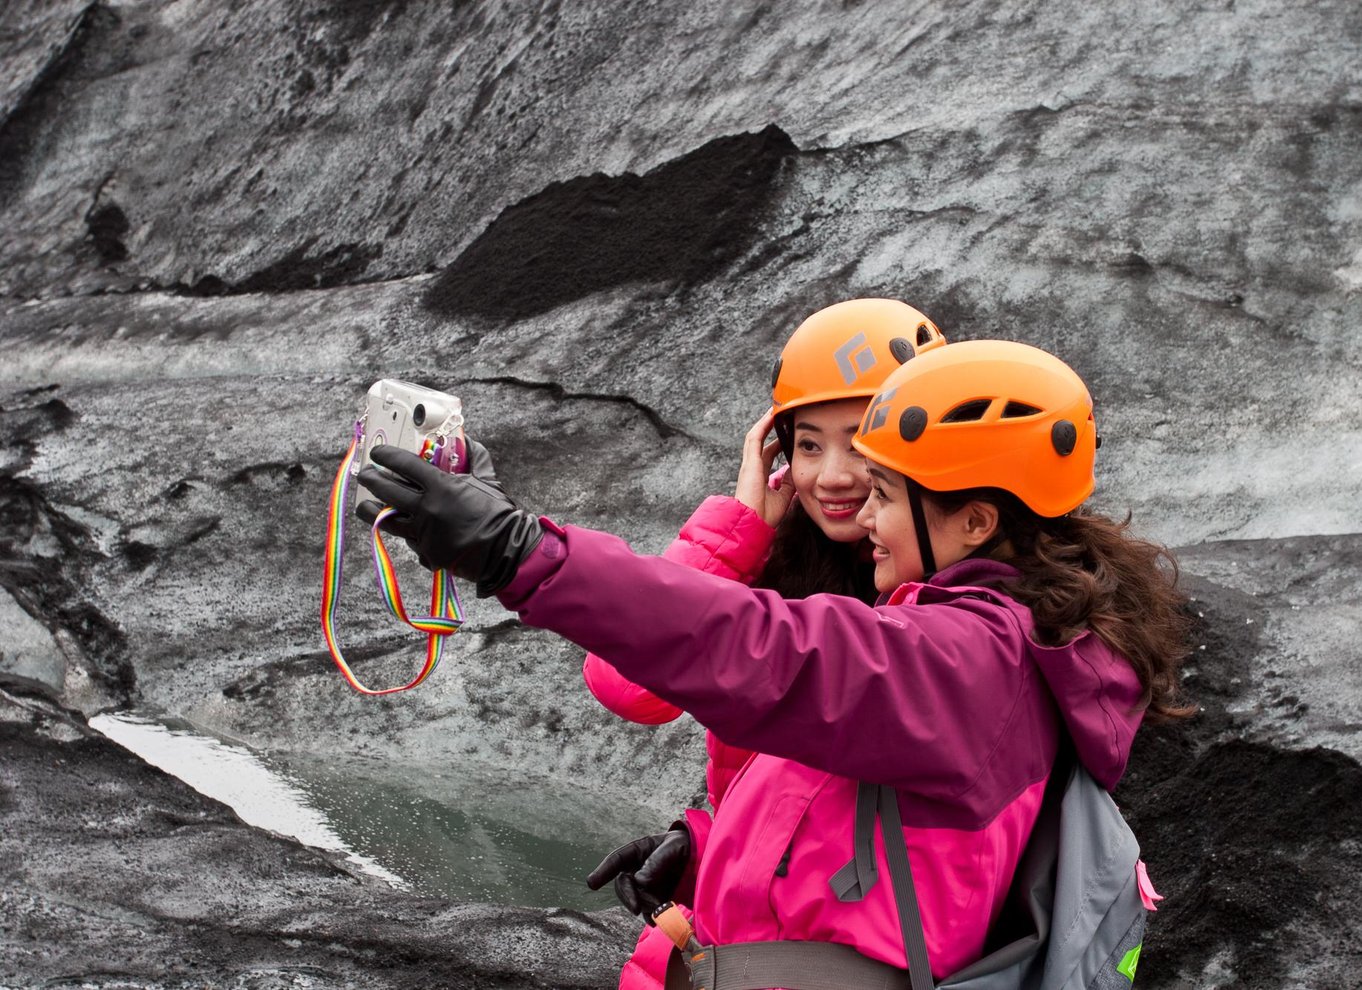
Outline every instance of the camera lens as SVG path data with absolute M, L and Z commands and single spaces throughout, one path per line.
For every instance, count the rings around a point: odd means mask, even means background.
M 424 424 L 426 416 L 426 410 L 424 404 L 418 404 L 414 407 L 413 414 L 413 423 L 416 427 L 420 427 Z

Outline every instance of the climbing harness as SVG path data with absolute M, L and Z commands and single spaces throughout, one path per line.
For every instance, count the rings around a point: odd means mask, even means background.
M 668 964 L 666 990 L 761 990 L 771 987 L 805 990 L 930 990 L 933 986 L 919 908 L 906 848 L 902 842 L 886 841 L 886 854 L 909 968 L 905 970 L 865 956 L 848 945 L 811 941 L 769 941 L 700 946 L 690 923 L 671 901 L 654 912 L 654 921 L 679 948 Z M 855 856 L 829 880 L 840 901 L 860 901 L 879 879 L 875 856 L 875 821 L 878 813 L 886 837 L 903 835 L 896 792 L 891 787 L 862 782 L 858 786 L 854 842 Z
M 441 658 L 446 637 L 458 631 L 465 621 L 462 606 L 451 574 L 443 568 L 433 572 L 430 615 L 411 618 L 404 607 L 394 568 L 380 532 L 380 525 L 397 511 L 385 506 L 371 525 L 372 553 L 378 589 L 395 618 L 428 635 L 425 662 L 418 674 L 404 686 L 373 690 L 361 683 L 343 657 L 334 629 L 334 617 L 340 596 L 343 565 L 344 529 L 350 483 L 359 471 L 357 460 L 365 439 L 366 417 L 356 421 L 352 441 L 335 477 L 330 494 L 322 594 L 321 623 L 329 653 L 349 685 L 362 694 L 377 696 L 401 692 L 418 686 L 435 670 Z M 443 427 L 423 439 L 420 456 L 446 471 L 453 471 L 462 459 L 462 443 Z

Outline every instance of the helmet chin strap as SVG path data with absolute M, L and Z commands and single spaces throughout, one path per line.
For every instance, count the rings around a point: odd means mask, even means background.
M 904 475 L 910 508 L 916 532 L 923 572 L 922 581 L 926 582 L 935 574 L 937 569 L 926 519 L 920 484 Z
M 786 464 L 792 465 L 794 433 L 793 424 L 793 414 L 789 412 L 782 412 L 775 416 L 773 427 L 785 458 Z

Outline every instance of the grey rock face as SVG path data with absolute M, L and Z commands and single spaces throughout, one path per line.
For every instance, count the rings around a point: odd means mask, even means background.
M 29 681 L 59 695 L 64 689 L 66 668 L 65 656 L 49 631 L 25 612 L 10 595 L 0 595 L 0 627 L 3 631 L 3 639 L 0 643 L 0 670 L 6 678 L 20 682 Z
M 1356 916 L 1359 733 L 1357 533 L 1362 532 L 1362 10 L 1355 3 L 1075 4 L 461 4 L 25 0 L 0 8 L 0 585 L 64 656 L 63 699 L 87 712 L 132 705 L 165 711 L 280 752 L 345 748 L 381 759 L 448 761 L 575 781 L 613 808 L 649 778 L 648 811 L 665 816 L 701 791 L 702 738 L 686 720 L 652 731 L 620 724 L 582 690 L 575 647 L 518 627 L 488 603 L 469 602 L 473 622 L 435 679 L 395 703 L 354 696 L 331 668 L 316 625 L 325 497 L 363 391 L 377 377 L 403 377 L 457 392 L 511 493 L 562 521 L 605 527 L 656 553 L 703 494 L 729 489 L 780 342 L 809 311 L 853 295 L 900 296 L 930 313 L 952 339 L 1004 336 L 1056 350 L 1092 384 L 1102 435 L 1097 504 L 1179 551 L 1206 624 L 1186 684 L 1206 710 L 1192 725 L 1148 732 L 1121 791 L 1165 894 L 1140 974 L 1147 986 L 1351 986 L 1355 960 L 1343 920 Z M 393 631 L 353 546 L 340 623 L 350 658 L 371 683 L 397 683 L 419 667 L 420 644 Z

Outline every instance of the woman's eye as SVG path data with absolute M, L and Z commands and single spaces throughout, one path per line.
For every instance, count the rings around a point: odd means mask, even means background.
M 805 438 L 798 441 L 796 445 L 797 449 L 806 453 L 812 453 L 817 451 L 818 447 L 816 443 L 809 439 Z

